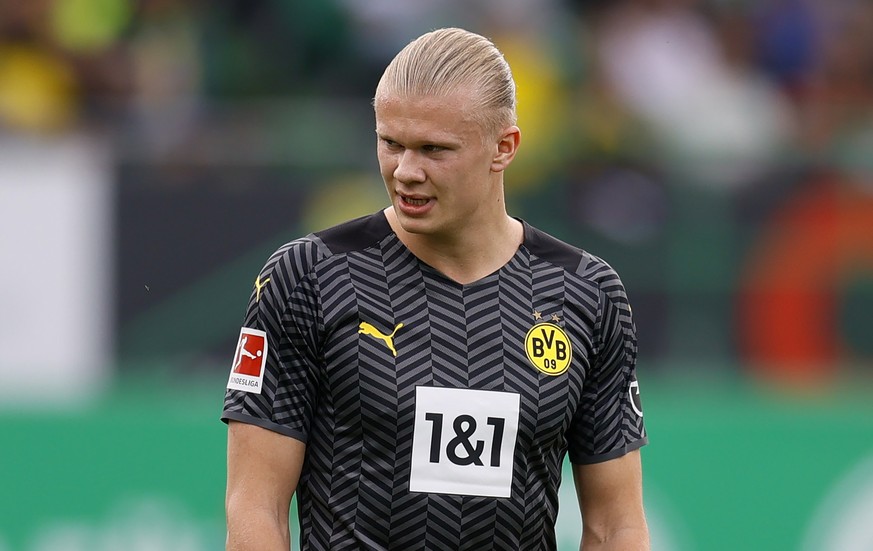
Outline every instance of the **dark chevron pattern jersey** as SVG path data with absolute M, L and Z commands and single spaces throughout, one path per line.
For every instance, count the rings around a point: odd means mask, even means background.
M 416 258 L 394 234 L 381 212 L 287 243 L 272 256 L 260 274 L 251 297 L 228 386 L 222 419 L 255 424 L 307 443 L 307 455 L 297 492 L 302 550 L 555 550 L 555 525 L 563 459 L 567 454 L 573 463 L 598 463 L 627 453 L 647 443 L 635 374 L 636 336 L 625 291 L 615 271 L 598 258 L 524 224 L 524 243 L 502 269 L 472 284 L 459 285 Z

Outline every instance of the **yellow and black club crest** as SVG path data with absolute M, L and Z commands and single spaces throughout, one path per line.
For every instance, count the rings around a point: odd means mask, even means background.
M 572 349 L 570 341 L 563 328 L 553 322 L 534 324 L 528 332 L 525 338 L 525 348 L 528 359 L 538 370 L 547 375 L 553 376 L 563 374 L 568 368 L 572 358 Z

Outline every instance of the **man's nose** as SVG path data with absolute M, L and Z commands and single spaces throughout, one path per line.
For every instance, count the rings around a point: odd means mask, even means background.
M 423 170 L 419 153 L 411 149 L 406 149 L 399 155 L 397 166 L 394 172 L 394 177 L 399 181 L 405 183 L 410 183 L 421 182 L 425 180 L 425 174 Z

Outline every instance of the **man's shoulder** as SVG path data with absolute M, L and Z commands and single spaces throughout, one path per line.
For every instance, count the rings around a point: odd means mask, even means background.
M 298 280 L 313 269 L 317 264 L 331 257 L 338 255 L 366 249 L 375 245 L 391 232 L 390 227 L 382 212 L 353 219 L 326 229 L 314 232 L 286 243 L 276 250 L 271 256 L 262 272 L 262 276 L 267 275 L 278 269 L 288 274 L 292 280 Z
M 624 295 L 624 286 L 618 273 L 606 260 L 579 247 L 572 245 L 529 224 L 525 223 L 525 244 L 532 255 L 561 268 L 574 275 L 573 280 L 586 286 L 593 286 L 608 295 Z
M 392 231 L 382 211 L 362 216 L 314 233 L 309 236 L 320 244 L 331 254 L 337 254 L 348 253 L 362 250 L 372 247 L 384 239 Z
M 582 279 L 602 286 L 614 280 L 619 280 L 619 276 L 613 267 L 606 261 L 600 257 L 584 249 L 569 243 L 525 222 L 525 244 L 533 255 L 556 266 L 560 267 Z

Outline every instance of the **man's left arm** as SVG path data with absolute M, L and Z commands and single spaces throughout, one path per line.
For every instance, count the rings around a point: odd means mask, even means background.
M 581 551 L 648 551 L 650 547 L 649 536 L 642 498 L 642 470 L 639 450 L 635 450 L 620 457 L 599 463 L 573 465 L 573 473 L 583 524 Z

